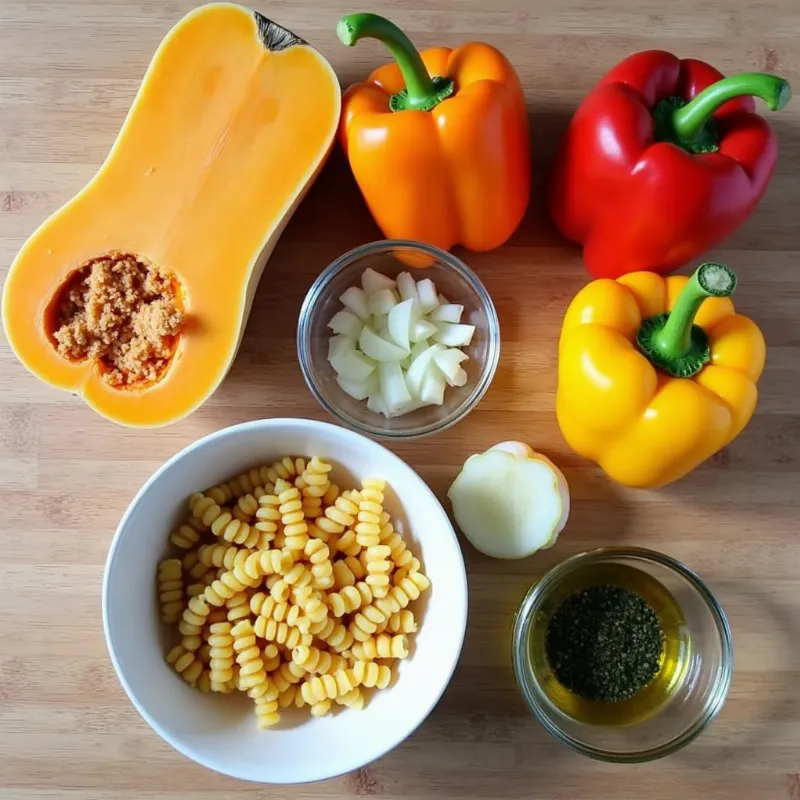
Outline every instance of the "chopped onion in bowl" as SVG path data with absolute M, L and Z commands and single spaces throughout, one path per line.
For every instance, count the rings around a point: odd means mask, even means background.
M 429 405 L 442 405 L 447 387 L 465 386 L 468 376 L 462 365 L 469 357 L 461 348 L 470 344 L 475 331 L 474 326 L 462 323 L 463 305 L 451 303 L 438 292 L 432 280 L 426 278 L 416 282 L 409 272 L 403 272 L 394 280 L 369 268 L 362 274 L 361 285 L 348 288 L 339 298 L 345 308 L 336 312 L 328 324 L 333 334 L 329 343 L 328 359 L 336 373 L 337 383 L 345 393 L 359 401 L 366 400 L 368 409 L 389 417 L 399 416 Z

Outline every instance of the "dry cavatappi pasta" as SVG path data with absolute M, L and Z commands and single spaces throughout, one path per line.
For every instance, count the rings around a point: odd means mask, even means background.
M 333 703 L 360 710 L 365 705 L 366 689 L 387 687 L 392 679 L 392 663 L 409 655 L 409 636 L 417 631 L 417 621 L 410 605 L 431 584 L 384 509 L 384 481 L 365 478 L 360 489 L 342 490 L 330 480 L 331 465 L 322 459 L 284 458 L 271 465 L 253 469 L 227 482 L 190 497 L 188 518 L 169 538 L 183 558 L 165 558 L 158 566 L 157 581 L 162 620 L 176 625 L 180 640 L 165 658 L 188 683 L 203 692 L 246 692 L 254 703 L 258 726 L 265 729 L 280 721 L 280 709 L 308 706 L 315 717 L 329 713 Z

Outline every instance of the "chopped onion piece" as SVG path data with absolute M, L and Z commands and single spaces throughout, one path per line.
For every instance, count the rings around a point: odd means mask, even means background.
M 368 295 L 372 295 L 381 290 L 385 289 L 394 290 L 396 286 L 395 281 L 388 277 L 376 271 L 371 268 L 367 268 L 362 275 L 361 281 L 364 292 Z
M 378 373 L 381 397 L 385 406 L 390 413 L 411 402 L 412 397 L 408 390 L 400 365 L 395 362 L 381 362 L 378 366 Z
M 388 315 L 393 308 L 397 305 L 397 299 L 393 289 L 383 288 L 368 296 L 368 309 L 371 314 L 377 316 Z
M 411 393 L 416 396 L 420 396 L 425 378 L 431 371 L 432 362 L 436 355 L 444 352 L 444 347 L 438 344 L 434 344 L 427 348 L 413 360 L 406 375 L 406 382 Z
M 410 350 L 410 343 L 409 339 L 414 317 L 419 315 L 418 303 L 415 299 L 409 298 L 396 305 L 390 310 L 388 318 L 388 330 L 391 340 L 398 346 L 406 350 Z
M 425 340 L 421 340 L 413 344 L 411 348 L 410 357 L 412 361 L 429 347 L 431 345 Z
M 438 332 L 438 329 L 436 325 L 425 320 L 420 320 L 412 325 L 411 335 L 410 337 L 412 342 L 416 342 L 425 341 Z
M 370 327 L 365 326 L 361 334 L 358 343 L 363 353 L 376 361 L 383 362 L 398 362 L 404 359 L 408 355 L 408 351 L 403 349 L 381 337 L 373 331 Z
M 460 368 L 461 362 L 468 359 L 467 354 L 456 348 L 443 349 L 434 355 L 434 362 L 444 375 L 447 381 L 451 385 L 455 385 L 454 381 L 458 375 Z
M 439 303 L 435 286 L 430 279 L 423 279 L 417 283 L 417 290 L 419 297 L 420 307 L 423 314 L 427 314 L 437 307 Z
M 451 386 L 458 387 L 462 387 L 467 384 L 468 376 L 464 369 L 459 367 L 455 375 L 452 379 L 447 381 Z
M 445 381 L 442 375 L 432 371 L 425 376 L 420 394 L 420 399 L 427 404 L 438 405 L 443 405 L 445 386 Z
M 475 332 L 475 327 L 471 325 L 459 324 L 453 324 L 444 322 L 436 323 L 437 332 L 431 336 L 435 341 L 450 347 L 457 347 L 469 345 Z
M 416 283 L 409 272 L 403 272 L 398 275 L 397 280 L 397 286 L 401 299 L 405 300 L 412 299 L 419 300 Z
M 460 323 L 464 309 L 463 305 L 455 304 L 440 305 L 431 312 L 428 318 L 432 322 Z
M 336 379 L 339 386 L 344 392 L 355 399 L 360 401 L 366 399 L 369 395 L 379 391 L 379 384 L 376 371 L 373 371 L 364 381 L 356 381 L 348 380 L 339 375 Z
M 343 305 L 355 314 L 359 318 L 366 320 L 369 316 L 367 297 L 366 293 L 359 287 L 354 286 L 347 289 L 339 298 Z
M 329 341 L 328 352 L 328 356 L 329 362 L 334 355 L 341 347 L 343 342 L 347 341 L 349 339 L 343 335 L 339 334 L 331 337 Z
M 354 340 L 344 338 L 335 348 L 329 359 L 332 366 L 339 376 L 350 381 L 365 381 L 375 369 L 374 363 L 356 350 Z
M 358 339 L 364 326 L 364 321 L 348 310 L 339 310 L 332 318 L 328 326 L 334 333 L 343 335 L 352 339 Z
M 388 416 L 391 417 L 396 417 L 405 415 L 421 408 L 426 407 L 431 404 L 426 403 L 421 400 L 412 400 L 412 402 L 404 405 L 394 411 L 390 412 Z
M 367 404 L 367 408 L 375 413 L 383 414 L 384 416 L 388 416 L 389 412 L 385 405 L 383 400 L 380 394 L 376 392 L 376 393 L 369 396 Z

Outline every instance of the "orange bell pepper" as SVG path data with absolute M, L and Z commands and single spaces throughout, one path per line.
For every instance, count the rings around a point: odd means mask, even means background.
M 403 32 L 388 20 L 373 14 L 353 14 L 340 19 L 336 32 L 342 42 L 351 47 L 363 38 L 376 38 L 388 46 L 396 61 L 374 71 L 365 82 L 352 85 L 344 95 L 340 137 L 356 180 L 374 219 L 388 238 L 413 239 L 449 249 L 457 243 L 477 252 L 501 246 L 519 226 L 530 198 L 531 173 L 527 115 L 523 92 L 516 72 L 502 53 L 485 43 L 471 42 L 455 49 L 440 47 L 418 52 Z

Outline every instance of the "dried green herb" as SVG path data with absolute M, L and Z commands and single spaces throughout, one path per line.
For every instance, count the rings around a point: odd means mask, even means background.
M 555 611 L 548 624 L 545 641 L 547 659 L 560 683 L 575 694 L 590 700 L 613 702 L 629 698 L 651 681 L 659 671 L 664 644 L 664 634 L 657 615 L 642 597 L 635 592 L 618 586 L 600 585 L 587 588 L 568 597 Z

